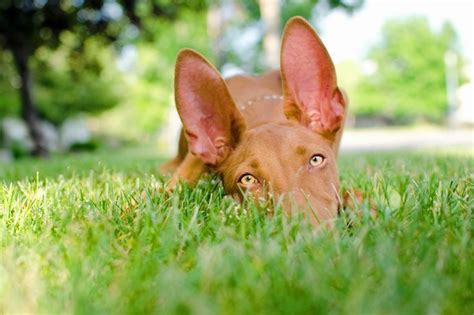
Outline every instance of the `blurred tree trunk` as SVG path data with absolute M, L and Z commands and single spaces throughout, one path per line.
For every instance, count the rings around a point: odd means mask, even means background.
M 279 31 L 280 21 L 280 5 L 279 1 L 271 0 L 259 0 L 259 5 L 260 9 L 261 17 L 264 23 L 265 28 L 263 42 L 266 66 L 273 68 L 278 68 L 279 66 L 280 35 Z
M 31 72 L 28 63 L 31 54 L 31 50 L 26 44 L 22 44 L 18 39 L 15 44 L 9 45 L 12 52 L 16 68 L 21 81 L 20 93 L 21 99 L 21 114 L 23 119 L 27 125 L 34 146 L 32 153 L 34 155 L 44 157 L 48 155 L 48 150 L 44 144 L 41 132 L 39 116 L 34 103 L 31 85 Z
M 220 5 L 221 5 L 220 1 L 212 1 L 208 8 L 207 19 L 207 26 L 210 43 L 211 43 L 212 51 L 215 57 L 215 65 L 218 70 L 224 65 L 225 61 L 225 56 L 220 46 L 220 41 L 222 34 L 223 27 L 221 11 Z

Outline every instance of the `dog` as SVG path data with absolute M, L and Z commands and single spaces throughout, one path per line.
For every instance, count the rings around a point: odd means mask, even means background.
M 268 198 L 269 194 L 281 201 L 283 209 L 288 213 L 301 212 L 315 225 L 330 221 L 336 217 L 340 203 L 338 174 L 336 162 L 348 105 L 347 96 L 337 84 L 335 68 L 327 50 L 316 32 L 303 17 L 294 17 L 287 22 L 283 32 L 280 57 L 280 69 L 257 77 L 238 75 L 224 80 L 216 69 L 201 54 L 189 49 L 183 49 L 178 53 L 175 71 L 175 96 L 176 106 L 183 125 L 177 156 L 163 166 L 161 170 L 174 172 L 168 184 L 168 189 L 173 189 L 179 180 L 192 184 L 196 182 L 204 172 L 213 171 L 220 175 L 226 193 L 241 201 L 246 196 L 257 198 Z

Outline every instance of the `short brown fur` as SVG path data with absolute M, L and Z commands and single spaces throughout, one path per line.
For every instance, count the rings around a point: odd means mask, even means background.
M 260 198 L 270 190 L 276 197 L 282 197 L 284 208 L 289 212 L 304 211 L 314 224 L 333 219 L 337 214 L 339 199 L 338 194 L 339 184 L 336 162 L 347 106 L 347 99 L 337 86 L 335 71 L 328 53 L 316 33 L 304 19 L 297 17 L 289 21 L 283 34 L 281 71 L 272 71 L 259 77 L 245 76 L 234 76 L 224 81 L 213 66 L 202 56 L 192 50 L 183 50 L 178 56 L 176 68 L 175 87 L 177 108 L 183 123 L 184 128 L 180 138 L 178 155 L 161 169 L 174 172 L 168 186 L 171 190 L 179 179 L 192 183 L 196 182 L 202 173 L 211 170 L 216 172 L 221 176 L 226 192 L 239 198 L 244 190 Z M 239 179 L 246 174 L 251 174 L 259 183 L 243 187 Z M 319 165 L 313 165 L 310 161 L 313 155 L 321 155 L 325 160 Z

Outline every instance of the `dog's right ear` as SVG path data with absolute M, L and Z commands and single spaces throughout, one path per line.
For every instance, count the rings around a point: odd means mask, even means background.
M 345 112 L 346 102 L 342 92 L 337 85 L 336 73 L 334 65 L 323 43 L 315 31 L 307 21 L 300 17 L 293 17 L 287 24 L 284 31 L 281 48 L 281 70 L 285 101 L 284 106 L 285 114 L 290 120 L 294 120 L 316 132 L 332 138 L 343 125 Z
M 175 99 L 178 112 L 183 124 L 190 151 L 199 157 L 208 165 L 216 166 L 224 160 L 235 147 L 245 129 L 245 123 L 232 98 L 225 82 L 216 69 L 201 55 L 191 49 L 184 49 L 179 52 L 176 63 L 175 74 Z

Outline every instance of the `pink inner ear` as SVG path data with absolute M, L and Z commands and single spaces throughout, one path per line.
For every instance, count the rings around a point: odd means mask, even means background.
M 282 45 L 281 58 L 281 68 L 285 93 L 285 111 L 291 118 L 295 118 L 305 125 L 318 132 L 333 132 L 340 128 L 343 120 L 344 110 L 344 101 L 340 92 L 337 87 L 335 68 L 327 51 L 320 39 L 308 23 L 301 18 L 294 18 L 287 24 Z
M 201 158 L 206 164 L 215 165 L 225 158 L 234 142 L 232 127 L 232 121 L 235 117 L 235 106 L 224 82 L 217 71 L 200 55 L 190 50 L 184 50 L 178 56 L 175 78 L 175 95 L 178 112 L 183 123 L 191 152 Z

